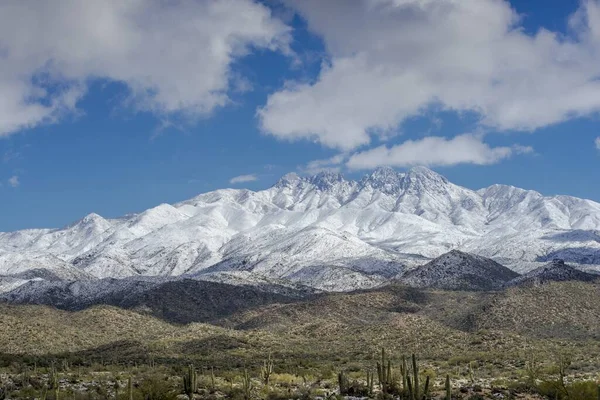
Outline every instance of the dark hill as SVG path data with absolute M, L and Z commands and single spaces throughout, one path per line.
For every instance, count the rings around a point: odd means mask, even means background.
M 485 291 L 501 289 L 506 283 L 519 276 L 517 273 L 490 259 L 456 250 L 453 250 L 417 268 L 406 272 L 399 280 L 403 283 L 413 287 L 452 290 Z

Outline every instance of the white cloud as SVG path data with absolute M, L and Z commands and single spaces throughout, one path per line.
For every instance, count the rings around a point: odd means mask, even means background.
M 20 184 L 19 177 L 15 175 L 15 176 L 10 177 L 8 180 L 8 184 L 12 187 L 18 187 Z
M 600 150 L 600 137 L 597 137 L 595 140 L 595 145 L 598 150 Z
M 284 88 L 269 96 L 266 105 L 257 111 L 264 132 L 286 140 L 313 139 L 329 147 L 350 150 L 370 143 L 372 135 L 388 134 L 409 117 L 422 114 L 433 105 L 436 109 L 473 112 L 481 118 L 481 125 L 492 129 L 529 131 L 600 110 L 600 12 L 598 0 L 584 0 L 579 10 L 569 21 L 571 31 L 569 36 L 541 29 L 533 35 L 521 28 L 519 17 L 506 0 L 286 0 L 287 4 L 296 9 L 307 21 L 309 28 L 323 38 L 329 57 L 316 81 L 310 83 L 288 82 Z
M 249 174 L 247 175 L 243 175 L 237 176 L 231 179 L 230 179 L 229 183 L 232 184 L 236 184 L 250 182 L 259 180 L 258 179 L 258 177 L 254 174 Z
M 417 141 L 409 140 L 399 145 L 391 147 L 382 146 L 357 153 L 351 156 L 346 164 L 348 168 L 353 170 L 370 169 L 380 166 L 402 167 L 422 165 L 431 166 L 450 166 L 460 164 L 466 164 L 487 165 L 496 163 L 511 156 L 516 153 L 530 153 L 534 150 L 530 147 L 519 146 L 509 147 L 492 147 L 481 141 L 480 136 L 465 134 L 449 139 L 442 137 L 427 137 Z
M 3 163 L 5 163 L 5 164 L 17 159 L 21 158 L 21 153 L 17 151 L 11 150 L 9 150 L 5 152 L 2 158 Z
M 300 168 L 301 172 L 311 175 L 326 171 L 329 172 L 341 172 L 341 165 L 345 160 L 348 156 L 345 154 L 339 154 L 334 156 L 327 159 L 314 160 L 309 162 L 306 166 Z
M 0 137 L 45 122 L 54 122 L 65 114 L 72 112 L 86 91 L 89 81 L 96 78 L 123 83 L 131 91 L 127 103 L 136 109 L 150 111 L 164 116 L 175 112 L 192 118 L 209 114 L 217 107 L 227 104 L 229 90 L 250 90 L 249 82 L 231 70 L 234 62 L 254 48 L 289 51 L 290 29 L 272 15 L 269 8 L 253 0 L 205 0 L 201 1 L 121 0 L 88 1 L 82 0 L 62 0 L 54 2 L 40 2 L 33 0 L 7 0 L 0 3 Z

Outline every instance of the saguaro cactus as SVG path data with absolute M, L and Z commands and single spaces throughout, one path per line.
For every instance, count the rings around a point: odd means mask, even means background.
M 58 375 L 56 371 L 56 369 L 54 365 L 53 364 L 50 372 L 49 375 L 49 380 L 48 385 L 49 389 L 53 392 L 54 398 L 54 400 L 59 400 L 59 384 Z
M 419 374 L 418 367 L 415 354 L 412 354 L 412 363 L 414 378 L 414 384 L 413 386 L 414 390 L 414 394 L 413 399 L 416 400 L 420 400 Z
M 183 376 L 183 381 L 185 394 L 191 399 L 197 388 L 197 374 L 194 366 L 190 364 L 188 368 L 187 374 Z
M 348 394 L 349 385 L 349 381 L 348 378 L 343 371 L 342 371 L 338 373 L 338 379 L 339 393 L 340 395 L 344 395 Z
M 369 395 L 372 395 L 373 393 L 374 381 L 374 373 L 370 370 L 368 370 L 367 373 L 367 379 L 366 377 L 367 383 L 366 381 L 367 388 Z
M 253 387 L 251 379 L 246 368 L 245 370 L 244 368 L 243 383 L 244 400 L 250 400 L 251 398 L 251 394 Z
M 128 379 L 128 398 L 129 400 L 133 400 L 133 384 L 131 376 Z
M 214 392 L 215 388 L 215 382 L 214 367 L 211 367 L 211 388 Z
M 265 360 L 261 369 L 261 377 L 264 384 L 268 386 L 270 381 L 270 378 L 273 372 L 273 362 L 271 358 L 271 354 L 269 354 L 268 359 L 269 360 Z
M 377 368 L 378 378 L 382 393 L 388 393 L 392 386 L 393 382 L 393 378 L 391 361 L 386 358 L 386 353 L 384 348 L 382 348 L 381 355 L 381 361 L 377 363 Z

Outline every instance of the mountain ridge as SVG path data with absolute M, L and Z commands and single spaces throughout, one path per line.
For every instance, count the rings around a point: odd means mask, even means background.
M 567 196 L 544 197 L 537 192 L 497 184 L 477 191 L 455 185 L 441 175 L 424 167 L 415 167 L 404 173 L 382 167 L 358 180 L 347 180 L 339 173 L 325 172 L 305 177 L 292 173 L 284 176 L 270 188 L 258 191 L 243 189 L 223 189 L 205 193 L 172 205 L 162 204 L 139 213 L 115 219 L 106 219 L 93 213 L 63 228 L 0 233 L 0 276 L 16 277 L 32 269 L 45 269 L 62 279 L 123 278 L 133 276 L 177 276 L 221 282 L 236 281 L 273 281 L 311 286 L 321 290 L 344 291 L 375 287 L 400 274 L 454 249 L 489 258 L 518 272 L 525 272 L 540 266 L 546 257 L 559 258 L 564 254 L 570 262 L 589 269 L 600 269 L 600 241 L 596 240 L 600 231 L 600 203 Z
M 544 284 L 551 282 L 574 281 L 587 282 L 591 282 L 600 280 L 600 275 L 588 273 L 577 269 L 567 264 L 562 260 L 557 259 L 547 264 L 530 271 L 525 274 L 521 275 L 506 283 L 505 287 L 520 286 L 532 286 Z

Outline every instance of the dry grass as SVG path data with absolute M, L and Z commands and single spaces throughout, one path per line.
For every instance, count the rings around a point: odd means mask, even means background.
M 385 347 L 398 358 L 400 354 L 417 353 L 438 375 L 446 372 L 461 375 L 470 361 L 477 361 L 479 375 L 492 378 L 499 375 L 516 377 L 523 376 L 526 362 L 534 353 L 543 364 L 550 365 L 559 354 L 567 353 L 572 357 L 574 370 L 583 375 L 595 373 L 600 367 L 600 345 L 596 339 L 600 330 L 600 303 L 592 300 L 599 297 L 600 285 L 586 283 L 558 283 L 532 288 L 519 288 L 497 293 L 482 293 L 423 291 L 396 286 L 374 291 L 322 296 L 290 304 L 273 304 L 236 313 L 219 320 L 214 325 L 202 324 L 174 325 L 157 318 L 134 311 L 105 306 L 100 306 L 77 312 L 68 312 L 42 306 L 18 306 L 0 305 L 0 353 L 40 355 L 72 353 L 84 359 L 124 362 L 138 354 L 141 359 L 157 359 L 163 362 L 183 363 L 189 360 L 223 369 L 258 368 L 267 354 L 272 353 L 282 368 L 295 368 L 311 373 L 315 370 L 331 372 L 351 366 L 361 369 L 370 365 L 381 347 Z

